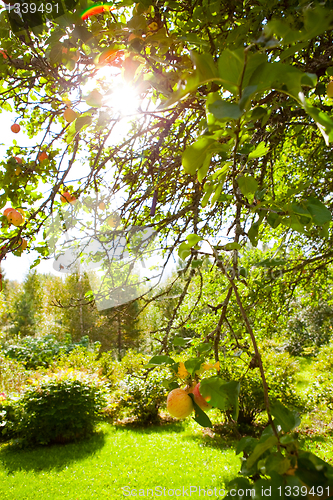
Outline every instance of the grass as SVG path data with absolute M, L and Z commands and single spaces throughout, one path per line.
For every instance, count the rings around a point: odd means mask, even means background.
M 304 394 L 309 387 L 311 383 L 313 383 L 315 379 L 315 374 L 313 369 L 313 365 L 314 359 L 310 357 L 296 357 L 300 365 L 300 370 L 296 376 L 297 388 L 300 393 Z
M 171 424 L 143 429 L 131 429 L 102 424 L 97 434 L 87 441 L 60 446 L 42 447 L 32 450 L 20 450 L 3 444 L 0 449 L 0 499 L 5 500 L 39 500 L 43 499 L 54 500 L 66 499 L 75 500 L 105 499 L 116 500 L 125 498 L 122 488 L 127 486 L 138 491 L 159 486 L 171 489 L 194 486 L 207 489 L 222 488 L 238 473 L 240 462 L 229 442 L 217 437 L 202 436 L 202 431 L 196 423 L 190 424 Z
M 204 489 L 226 489 L 226 484 L 237 475 L 240 468 L 240 458 L 235 455 L 232 441 L 209 433 L 203 434 L 202 428 L 189 419 L 186 423 L 170 424 L 143 429 L 115 426 L 104 423 L 100 426 L 99 430 L 91 439 L 77 443 L 36 448 L 31 450 L 21 450 L 7 444 L 0 445 L 0 500 L 63 500 L 107 499 L 116 500 L 135 496 L 128 493 L 136 491 L 136 498 L 154 496 L 146 491 L 158 487 L 174 490 L 194 486 Z M 312 452 L 333 465 L 333 432 L 332 413 L 325 408 L 316 408 L 314 412 L 303 416 L 300 428 L 301 448 Z M 304 394 L 314 379 L 314 368 L 311 358 L 299 358 L 301 369 L 297 378 L 297 390 Z M 192 493 L 191 498 L 199 500 L 202 496 Z

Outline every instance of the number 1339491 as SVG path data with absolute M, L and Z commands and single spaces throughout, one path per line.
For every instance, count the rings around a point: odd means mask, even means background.
M 281 486 L 277 488 L 280 496 L 291 497 L 307 496 L 310 498 L 315 496 L 319 497 L 323 496 L 325 498 L 330 495 L 330 487 L 325 487 L 325 488 L 321 486 L 313 487 L 311 489 L 306 486 L 287 486 L 281 487 Z
M 59 13 L 59 5 L 58 3 L 54 4 L 50 3 L 25 3 L 19 4 L 21 3 L 15 3 L 14 6 L 14 11 L 16 14 L 23 15 L 29 13 L 37 13 L 37 12 L 50 14 L 53 13 Z

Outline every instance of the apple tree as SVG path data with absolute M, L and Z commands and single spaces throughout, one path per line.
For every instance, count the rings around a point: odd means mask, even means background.
M 114 307 L 141 297 L 144 307 L 156 298 L 155 290 L 163 272 L 176 253 L 183 262 L 182 276 L 186 277 L 172 313 L 160 332 L 160 348 L 148 366 L 166 364 L 182 384 L 199 379 L 207 360 L 214 358 L 217 374 L 201 381 L 200 393 L 213 406 L 232 409 L 233 419 L 237 420 L 239 380 L 225 383 L 218 372 L 221 339 L 231 334 L 227 327 L 231 303 L 235 303 L 243 326 L 250 359 L 260 371 L 269 425 L 260 439 L 243 438 L 235 451 L 243 453 L 242 478 L 235 481 L 239 489 L 254 483 L 259 498 L 262 487 L 273 487 L 276 496 L 290 488 L 326 488 L 327 497 L 333 482 L 333 468 L 310 453 L 300 450 L 295 431 L 300 418 L 280 403 L 270 404 L 265 373 L 251 316 L 251 306 L 260 294 L 270 300 L 269 290 L 281 265 L 283 279 L 291 293 L 303 279 L 309 283 L 332 260 L 332 180 L 331 145 L 333 137 L 332 100 L 332 6 L 330 1 L 229 0 L 169 1 L 151 0 L 114 2 L 111 8 L 89 14 L 88 8 L 95 4 L 84 1 L 58 1 L 59 11 L 33 13 L 9 2 L 0 15 L 1 48 L 0 61 L 0 108 L 14 116 L 13 142 L 0 164 L 0 206 L 15 209 L 20 215 L 2 217 L 0 261 L 9 253 L 36 249 L 42 259 L 51 258 L 62 235 L 72 229 L 70 244 L 64 253 L 82 266 L 102 269 L 105 275 L 98 288 L 85 295 L 85 304 L 95 301 L 101 308 Z M 178 311 L 208 261 L 225 280 L 218 300 L 206 299 L 217 311 L 215 326 L 198 342 L 196 355 L 190 354 L 182 367 L 170 357 L 169 347 L 185 320 Z M 243 250 L 249 243 L 254 247 L 263 243 L 271 247 L 270 257 L 256 262 L 258 269 L 267 269 L 265 277 L 246 281 Z M 160 265 L 155 276 L 141 275 L 140 263 L 152 257 L 157 251 Z M 189 393 L 198 423 L 209 426 L 209 419 Z M 70 260 L 57 258 L 59 266 L 71 268 Z M 177 389 L 172 375 L 170 389 Z M 23 250 L 22 237 L 27 241 L 27 249 Z

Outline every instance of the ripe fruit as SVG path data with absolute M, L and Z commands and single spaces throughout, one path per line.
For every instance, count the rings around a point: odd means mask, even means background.
M 16 123 L 14 123 L 11 127 L 11 131 L 14 133 L 19 133 L 20 129 L 20 125 Z
M 106 208 L 106 206 L 104 202 L 100 202 L 98 207 L 99 207 L 100 210 L 105 210 Z
M 64 118 L 68 123 L 72 123 L 77 117 L 78 115 L 73 109 L 69 108 L 67 108 L 64 112 Z
M 4 59 L 8 59 L 8 57 L 6 51 L 2 50 L 0 50 L 0 54 L 2 55 Z M 7 3 L 6 1 L 5 3 Z
M 46 152 L 45 151 L 41 152 L 38 156 L 38 160 L 41 162 L 49 158 L 48 157 L 48 156 Z
M 102 96 L 97 90 L 93 90 L 87 97 L 85 100 L 87 105 L 91 106 L 92 107 L 100 107 L 102 104 Z
M 9 213 L 10 212 L 16 209 L 13 209 L 15 208 L 10 207 L 6 209 L 5 209 L 3 213 L 3 215 L 7 217 Z
M 74 204 L 76 201 L 76 197 L 71 194 L 71 193 L 67 191 L 63 193 L 60 195 L 60 199 L 62 203 L 66 203 L 67 202 L 71 204 Z
M 16 157 L 15 155 L 14 159 L 15 159 L 17 163 L 22 164 L 23 162 L 22 158 Z
M 193 403 L 191 398 L 182 388 L 173 389 L 169 394 L 167 398 L 167 409 L 169 414 L 177 418 L 185 418 L 191 414 L 193 410 Z
M 195 402 L 203 411 L 211 409 L 212 407 L 201 394 L 199 388 L 200 390 L 200 383 L 198 383 L 193 390 L 193 394 L 194 396 Z
M 330 81 L 327 86 L 327 95 L 329 98 L 333 98 L 333 81 Z
M 27 240 L 23 238 L 21 238 L 19 250 L 23 250 L 22 251 L 26 249 L 27 248 L 27 244 L 28 244 Z
M 11 210 L 8 214 L 7 218 L 9 223 L 12 224 L 17 227 L 18 226 L 22 225 L 24 221 L 24 218 L 22 214 L 16 210 Z
M 108 218 L 106 222 L 111 228 L 115 228 L 119 225 L 120 219 L 119 215 L 115 212 L 109 217 Z

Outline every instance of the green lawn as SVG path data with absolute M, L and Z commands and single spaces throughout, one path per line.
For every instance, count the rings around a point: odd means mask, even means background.
M 310 357 L 304 358 L 306 357 L 296 357 L 300 365 L 300 370 L 296 377 L 297 384 L 297 388 L 301 393 L 305 393 L 308 388 L 309 388 L 310 384 L 314 382 L 315 376 L 313 364 L 314 359 Z
M 172 424 L 146 429 L 134 429 L 116 428 L 106 424 L 101 425 L 99 434 L 84 442 L 62 446 L 40 447 L 34 450 L 14 450 L 5 445 L 0 448 L 0 499 L 20 500 L 101 499 L 114 500 L 128 498 L 123 493 L 122 487 L 131 487 L 126 493 L 136 488 L 139 499 L 139 489 L 155 488 L 157 486 L 168 489 L 199 487 L 208 489 L 221 488 L 237 474 L 240 464 L 239 459 L 226 441 L 220 438 L 203 437 L 201 429 L 196 423 L 185 425 L 179 424 Z M 192 492 L 191 498 L 195 500 L 198 496 Z

